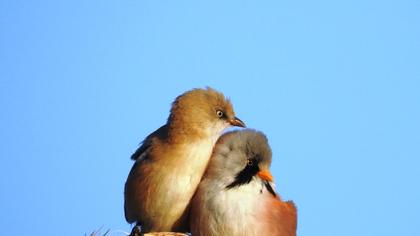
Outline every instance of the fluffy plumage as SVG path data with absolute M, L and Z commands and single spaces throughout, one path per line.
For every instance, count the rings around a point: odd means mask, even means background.
M 250 130 L 243 130 L 226 133 L 217 142 L 208 166 L 191 204 L 191 231 L 193 236 L 217 236 L 221 235 L 240 236 L 244 235 L 251 236 L 261 235 L 296 236 L 297 216 L 295 205 L 290 201 L 285 202 L 275 193 L 269 168 L 271 163 L 271 150 L 263 133 Z
M 210 88 L 205 89 L 195 89 L 187 92 L 176 98 L 172 105 L 167 123 L 148 136 L 137 150 L 131 157 L 135 162 L 128 176 L 125 186 L 125 203 L 124 207 L 126 220 L 130 223 L 136 222 L 141 225 L 143 232 L 156 231 L 175 231 L 184 232 L 188 230 L 188 220 L 189 204 L 208 163 L 214 144 L 224 129 L 232 125 L 244 126 L 243 122 L 236 118 L 231 103 L 222 94 Z

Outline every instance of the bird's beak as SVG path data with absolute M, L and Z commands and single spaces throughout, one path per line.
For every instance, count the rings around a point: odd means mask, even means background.
M 257 173 L 258 177 L 259 177 L 264 180 L 271 182 L 273 181 L 273 177 L 271 173 L 267 170 L 262 170 Z
M 242 127 L 246 127 L 245 123 L 243 121 L 236 117 L 235 117 L 229 121 L 230 124 L 234 126 Z

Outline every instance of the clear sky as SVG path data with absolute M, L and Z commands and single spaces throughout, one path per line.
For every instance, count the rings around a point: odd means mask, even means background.
M 176 96 L 195 87 L 212 86 L 231 98 L 237 114 L 248 126 L 265 132 L 273 149 L 272 171 L 276 180 L 278 192 L 286 199 L 294 199 L 299 209 L 298 234 L 302 236 L 399 235 L 419 235 L 420 201 L 420 1 L 395 1 L 351 0 L 339 1 L 290 1 L 144 1 L 140 0 L 48 1 L 1 0 L 0 8 L 0 235 L 28 234 L 33 235 L 82 235 L 98 228 L 129 231 L 131 226 L 125 222 L 123 212 L 123 186 L 132 162 L 129 157 L 143 138 L 166 121 L 171 103 Z

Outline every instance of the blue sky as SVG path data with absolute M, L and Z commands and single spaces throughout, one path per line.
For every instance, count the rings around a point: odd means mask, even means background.
M 146 1 L 134 0 L 112 1 L 2 1 L 0 5 L 0 191 L 0 226 L 2 235 L 13 235 L 17 232 L 35 235 L 82 235 L 99 228 L 130 231 L 123 215 L 123 185 L 132 163 L 129 157 L 143 138 L 166 121 L 171 103 L 176 96 L 191 88 L 211 86 L 223 92 L 232 99 L 237 114 L 249 127 L 262 130 L 268 137 L 274 153 L 272 168 L 279 193 L 286 199 L 294 199 L 299 209 L 298 235 L 344 236 L 349 235 L 418 235 L 420 180 L 420 5 L 418 1 L 207 1 Z

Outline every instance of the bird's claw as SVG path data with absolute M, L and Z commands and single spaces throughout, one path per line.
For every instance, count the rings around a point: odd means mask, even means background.
M 137 224 L 133 227 L 133 228 L 129 236 L 141 236 L 141 226 Z

